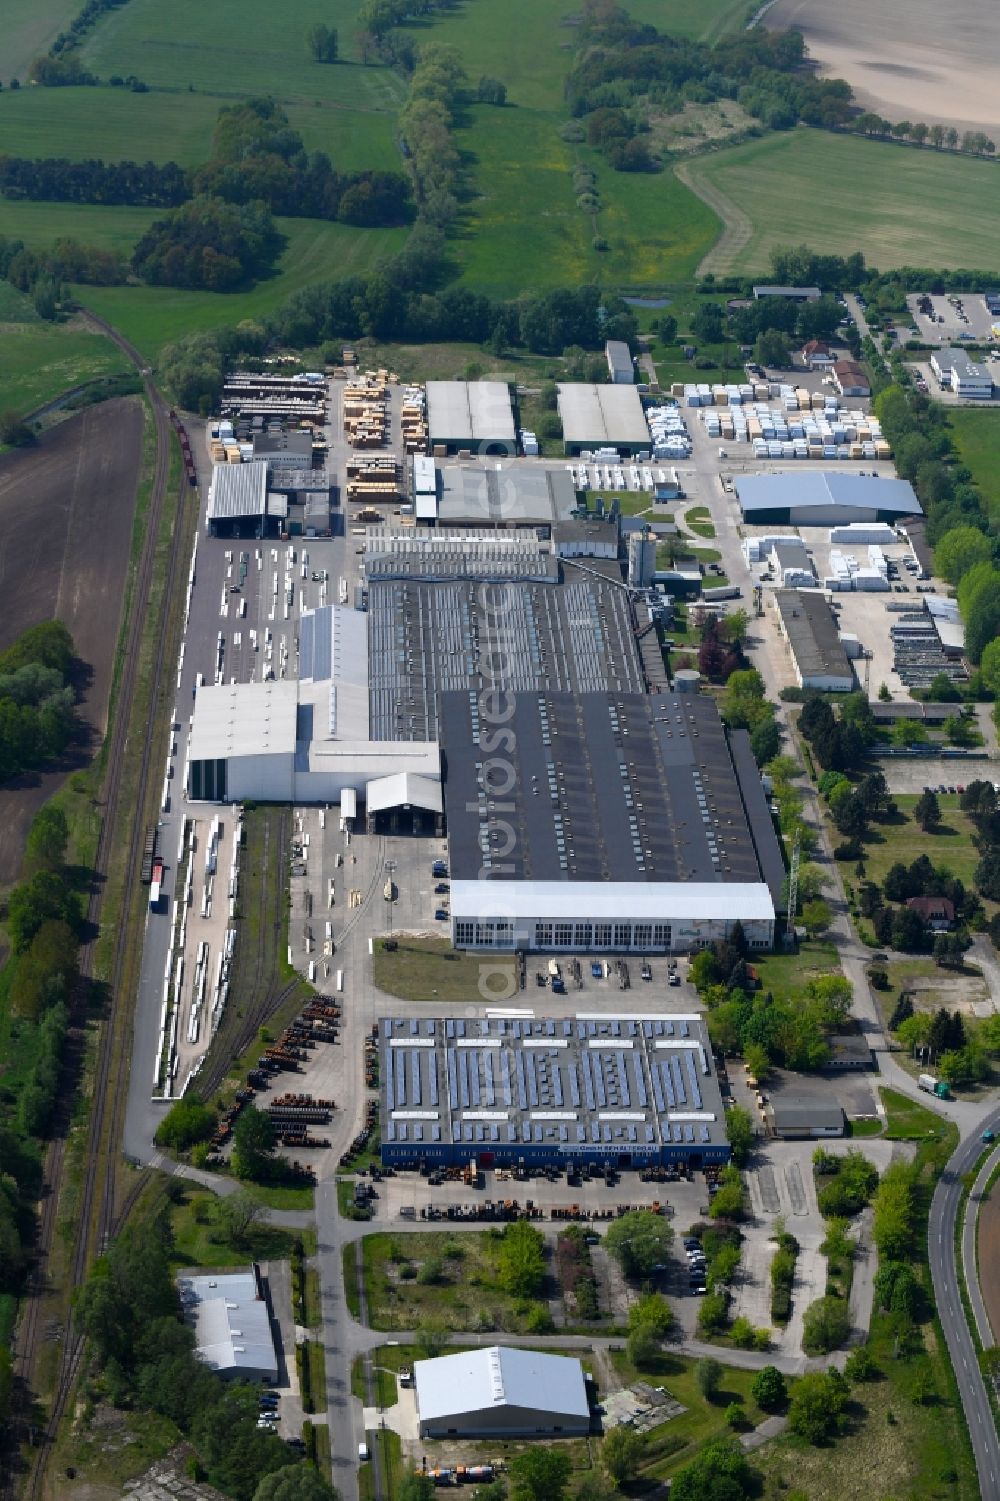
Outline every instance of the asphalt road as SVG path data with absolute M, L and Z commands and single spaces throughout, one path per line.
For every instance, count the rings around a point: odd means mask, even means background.
M 961 1199 L 963 1175 L 971 1170 L 982 1150 L 981 1132 L 964 1137 L 939 1180 L 931 1205 L 928 1228 L 929 1255 L 935 1298 L 960 1394 L 977 1467 L 982 1501 L 996 1501 L 1000 1496 L 1000 1444 L 986 1388 L 960 1296 L 954 1229 Z M 983 1116 L 982 1127 L 1000 1131 L 1000 1116 L 995 1108 Z M 971 1281 L 976 1280 L 974 1260 L 967 1270 Z

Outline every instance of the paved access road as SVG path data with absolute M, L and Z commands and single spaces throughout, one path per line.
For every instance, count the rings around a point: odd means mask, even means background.
M 929 1255 L 935 1298 L 959 1389 L 977 1467 L 982 1501 L 996 1501 L 1000 1496 L 1000 1441 L 959 1290 L 955 1229 L 963 1188 L 962 1177 L 971 1170 L 982 1150 L 981 1131 L 964 1137 L 950 1160 L 937 1185 L 931 1207 L 928 1227 Z M 974 1257 L 965 1263 L 973 1307 L 979 1294 Z M 981 1126 L 1000 1131 L 1000 1115 L 995 1107 L 982 1119 Z

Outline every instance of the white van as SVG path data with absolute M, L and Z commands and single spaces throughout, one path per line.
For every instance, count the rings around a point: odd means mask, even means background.
M 358 1459 L 359 1463 L 367 1462 L 370 1457 L 368 1445 L 365 1441 L 358 1444 Z

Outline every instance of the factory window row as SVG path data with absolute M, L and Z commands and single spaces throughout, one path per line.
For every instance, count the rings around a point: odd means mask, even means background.
M 483 948 L 497 947 L 502 948 L 511 948 L 514 943 L 514 925 L 508 921 L 490 921 L 478 923 L 466 920 L 457 920 L 456 925 L 456 945 L 461 946 L 465 945 Z
M 534 926 L 534 947 L 539 950 L 570 948 L 585 951 L 607 949 L 632 949 L 644 951 L 654 948 L 670 948 L 671 928 L 669 924 L 629 923 L 555 923 L 537 922 Z
M 666 923 L 534 922 L 532 949 L 543 952 L 566 950 L 579 952 L 608 951 L 631 951 L 641 953 L 671 950 L 672 926 Z M 516 943 L 515 924 L 509 920 L 475 921 L 460 918 L 455 925 L 455 942 L 460 947 L 511 949 Z M 695 950 L 706 948 L 713 940 L 706 935 L 693 938 L 690 947 Z M 769 938 L 749 938 L 749 947 L 757 949 L 770 948 Z

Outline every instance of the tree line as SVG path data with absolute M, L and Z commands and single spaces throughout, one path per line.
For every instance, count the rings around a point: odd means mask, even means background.
M 66 864 L 68 833 L 66 817 L 57 804 L 47 804 L 35 818 L 27 840 L 24 877 L 7 895 L 4 912 L 11 953 L 3 970 L 8 1012 L 3 1059 L 4 1086 L 0 1103 L 0 1294 L 18 1295 L 30 1269 L 41 1187 L 44 1150 L 63 1083 L 62 1063 L 70 1016 L 70 1001 L 77 978 L 80 919 L 79 895 Z M 0 1425 L 10 1416 L 11 1382 L 10 1356 L 6 1348 L 0 1351 Z
M 0 157 L 0 190 L 9 198 L 174 208 L 195 197 L 212 196 L 240 206 L 260 201 L 274 214 L 335 220 L 361 226 L 402 224 L 412 218 L 407 179 L 402 173 L 381 171 L 337 172 L 325 152 L 306 152 L 301 135 L 290 127 L 286 112 L 271 99 L 261 97 L 221 108 L 213 138 L 213 155 L 207 163 L 188 171 L 177 164 L 90 161 L 72 162 L 62 158 Z
M 653 25 L 636 21 L 625 9 L 606 0 L 585 0 L 581 13 L 575 58 L 564 87 L 571 116 L 586 120 L 587 138 L 620 171 L 658 170 L 661 164 L 649 144 L 650 116 L 679 113 L 687 103 L 702 103 L 724 98 L 734 99 L 767 129 L 788 129 L 801 122 L 832 129 L 850 119 L 853 95 L 849 85 L 841 79 L 821 79 L 804 70 L 805 44 L 798 31 L 771 32 L 760 25 L 710 44 L 659 32 Z
M 910 387 L 895 382 L 886 386 L 875 398 L 874 408 L 893 451 L 898 474 L 912 483 L 926 514 L 927 537 L 956 591 L 965 628 L 965 647 L 968 658 L 976 666 L 1000 633 L 1000 552 L 986 501 L 965 468 L 956 464 L 947 415 L 942 406 Z M 970 684 L 970 692 L 979 692 L 983 683 Z
M 891 139 L 919 146 L 979 156 L 993 156 L 996 151 L 996 143 L 983 132 L 967 130 L 961 133 L 954 127 L 903 120 L 894 123 L 874 112 L 864 111 L 850 122 L 850 129 L 858 133 L 881 139 Z
M 69 681 L 75 660 L 71 634 L 58 622 L 48 622 L 26 631 L 0 657 L 0 783 L 52 761 L 65 751 L 79 728 L 75 713 L 75 692 Z
M 419 220 L 400 255 L 376 268 L 370 275 L 304 287 L 258 323 L 188 336 L 162 351 L 160 373 L 176 402 L 190 410 L 210 410 L 217 402 L 227 364 L 244 357 L 256 357 L 274 347 L 305 347 L 364 337 L 422 342 L 460 341 L 486 345 L 498 356 L 508 348 L 528 348 L 531 352 L 556 355 L 569 346 L 597 350 L 607 338 L 634 338 L 636 324 L 633 312 L 622 299 L 590 286 L 552 291 L 503 303 L 459 285 L 433 289 L 445 243 L 440 231 Z
M 46 320 L 54 319 L 69 298 L 67 284 L 73 282 L 100 285 L 121 285 L 128 277 L 128 263 L 120 254 L 68 238 L 59 239 L 49 248 L 27 248 L 22 240 L 0 236 L 0 278 L 8 280 L 17 289 L 30 296 L 39 315 Z
M 26 158 L 3 154 L 0 158 L 0 190 L 6 198 L 83 203 L 164 207 L 178 205 L 191 195 L 189 175 L 174 162 L 162 164 L 125 161 L 106 163 L 100 159 L 72 162 L 64 158 Z

